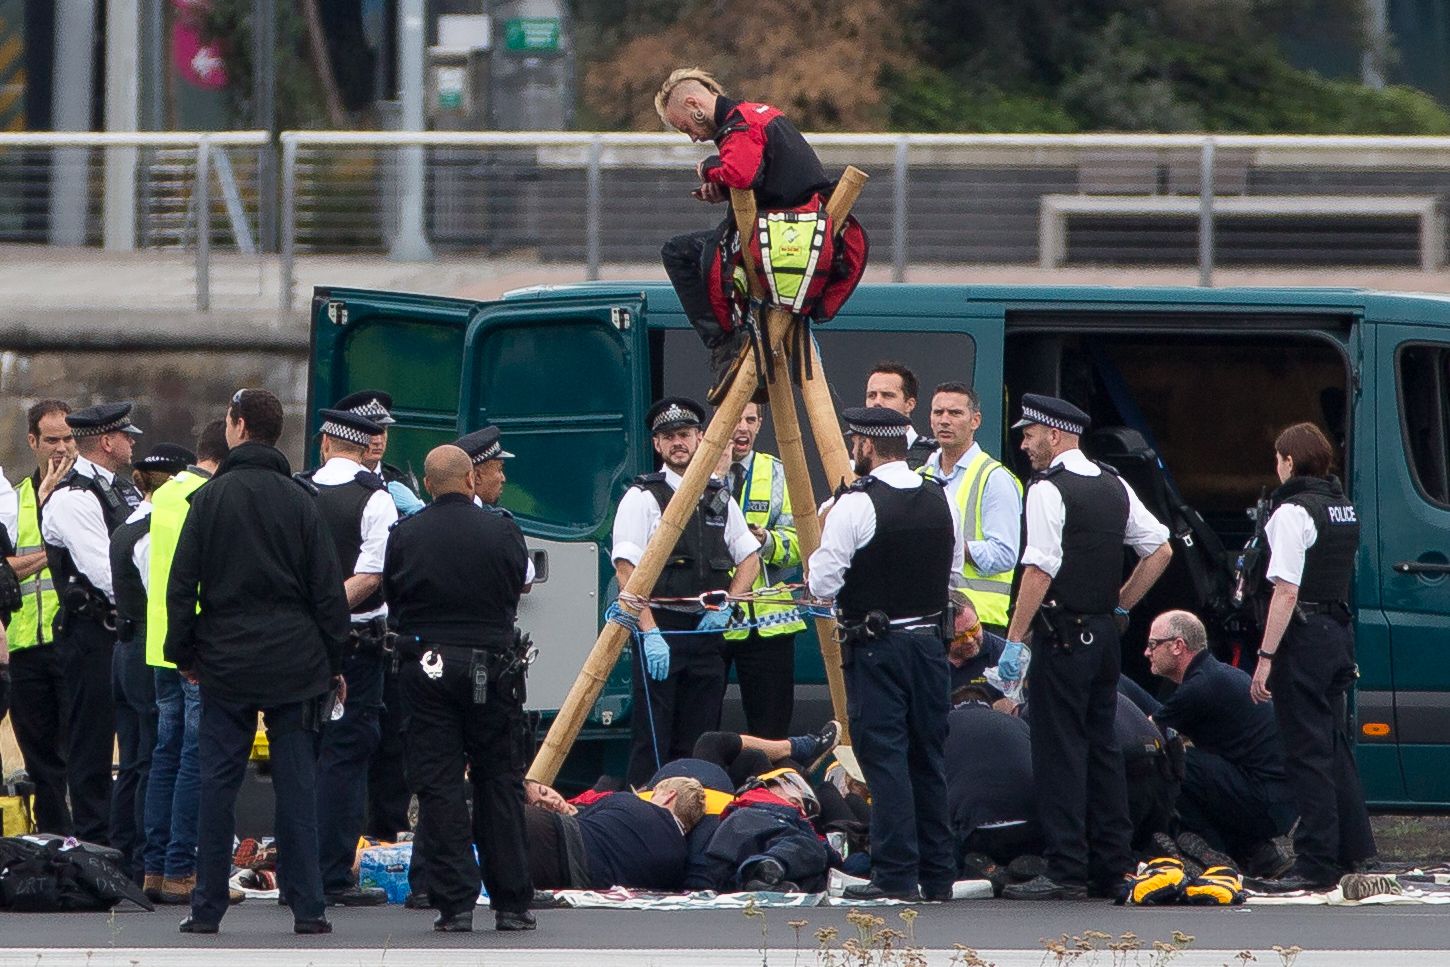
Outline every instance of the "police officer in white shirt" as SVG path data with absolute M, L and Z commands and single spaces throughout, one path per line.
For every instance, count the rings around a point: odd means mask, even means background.
M 373 905 L 387 902 L 382 889 L 358 887 L 351 868 L 365 820 L 369 758 L 379 744 L 387 610 L 381 591 L 384 552 L 389 530 L 399 515 L 383 479 L 360 463 L 372 438 L 383 430 L 374 420 L 348 410 L 322 409 L 322 464 L 309 478 L 318 491 L 319 510 L 341 566 L 351 617 L 351 637 L 344 650 L 343 670 L 347 696 L 339 719 L 323 723 L 317 782 L 319 847 L 324 893 L 329 905 Z
M 102 844 L 109 843 L 114 730 L 114 703 L 112 693 L 112 663 L 116 624 L 110 558 L 110 536 L 141 502 L 132 484 L 116 474 L 132 460 L 133 436 L 142 433 L 130 420 L 131 402 L 102 403 L 65 416 L 76 438 L 77 456 L 75 464 L 43 507 L 42 533 L 61 604 L 56 649 L 68 690 L 68 727 L 67 770 L 75 837 Z
M 505 462 L 516 457 L 502 447 L 499 427 L 490 425 L 460 437 L 453 443 L 470 457 L 473 467 L 470 477 L 474 505 L 509 516 L 509 511 L 497 506 L 507 479 L 505 472 Z M 531 553 L 526 560 L 523 593 L 528 593 L 536 577 L 536 568 Z
M 674 759 L 689 756 L 699 735 L 719 728 L 725 681 L 723 633 L 734 608 L 705 608 L 698 599 L 703 594 L 725 590 L 735 596 L 749 591 L 759 570 L 759 545 L 723 480 L 711 479 L 687 520 L 651 595 L 674 600 L 640 610 L 633 695 L 632 740 L 627 779 L 634 786 L 645 786 L 659 767 Z M 656 402 L 645 417 L 663 465 L 660 471 L 638 477 L 619 503 L 614 522 L 612 556 L 620 589 L 627 585 L 703 437 L 704 409 L 693 400 L 674 396 Z M 663 632 L 673 632 L 667 642 Z
M 939 482 L 916 473 L 906 464 L 908 417 L 892 408 L 848 408 L 842 413 L 852 436 L 852 453 L 859 479 L 838 498 L 824 522 L 820 546 L 809 560 L 808 583 L 812 596 L 835 600 L 843 636 L 842 662 L 848 698 L 853 746 L 873 797 L 871 829 L 872 882 L 846 889 L 847 899 L 950 900 L 956 865 L 948 816 L 944 756 L 951 677 L 946 656 L 949 586 L 960 583 L 963 557 L 961 528 Z
M 1008 631 L 1008 644 L 998 668 L 1004 679 L 1012 677 L 1030 629 L 1033 633 L 1033 655 L 1027 681 L 1034 775 L 1053 778 L 1039 788 L 1038 808 L 1045 844 L 1046 873 L 1027 882 L 1008 886 L 1002 895 L 1016 899 L 1082 899 L 1090 893 L 1111 896 L 1134 866 L 1124 769 L 1114 730 L 1121 659 L 1119 635 L 1130 610 L 1161 575 L 1171 556 L 1167 529 L 1148 512 L 1126 481 L 1082 453 L 1077 444 L 1090 422 L 1086 413 L 1063 399 L 1024 393 L 1021 419 L 1013 427 L 1024 429 L 1022 446 L 1036 472 L 1026 496 L 1026 541 L 1021 582 Z M 1125 544 L 1140 557 L 1127 582 L 1119 586 Z

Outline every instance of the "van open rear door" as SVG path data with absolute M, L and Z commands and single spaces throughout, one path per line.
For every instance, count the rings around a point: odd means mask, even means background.
M 355 389 L 374 388 L 392 393 L 397 424 L 391 428 L 387 462 L 421 476 L 427 450 L 490 422 L 500 427 L 505 448 L 517 457 L 506 464 L 507 481 L 502 502 L 523 528 L 537 572 L 535 584 L 520 606 L 519 622 L 541 651 L 528 680 L 529 708 L 546 711 L 558 708 L 597 636 L 602 607 L 613 573 L 608 557 L 613 509 L 632 477 L 649 469 L 649 443 L 640 421 L 647 405 L 649 370 L 643 295 L 565 295 L 491 303 L 361 290 L 318 290 L 313 302 L 309 429 L 317 432 L 316 410 Z M 608 683 L 590 723 L 610 726 L 628 710 L 628 678 Z

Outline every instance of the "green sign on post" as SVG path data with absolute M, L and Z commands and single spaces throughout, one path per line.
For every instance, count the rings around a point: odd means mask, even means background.
M 545 52 L 558 50 L 561 30 L 559 18 L 513 18 L 506 21 L 504 27 L 505 49 L 512 51 Z

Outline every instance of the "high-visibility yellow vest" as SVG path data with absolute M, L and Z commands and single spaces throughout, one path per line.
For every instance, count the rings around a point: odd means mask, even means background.
M 983 498 L 989 476 L 999 467 L 1005 471 L 1020 495 L 1023 489 L 1020 481 L 998 461 L 979 448 L 978 453 L 964 468 L 962 484 L 956 489 L 955 498 L 964 531 L 964 541 L 981 541 L 985 539 L 982 514 Z M 966 555 L 963 563 L 964 592 L 972 603 L 982 624 L 1005 626 L 1009 621 L 1013 569 L 994 574 L 982 574 Z M 924 465 L 919 472 L 926 476 L 937 476 L 940 472 Z
M 210 478 L 188 469 L 178 474 L 155 491 L 152 496 L 146 630 L 146 661 L 153 667 L 175 668 L 163 658 L 167 626 L 166 592 L 170 570 L 182 527 L 190 508 L 189 497 Z
M 756 452 L 753 456 L 748 479 L 741 493 L 741 508 L 747 523 L 770 532 L 772 539 L 768 553 L 762 548 L 760 570 L 751 588 L 758 595 L 769 595 L 774 583 L 769 570 L 799 566 L 802 561 L 783 466 L 779 459 L 769 454 Z M 775 593 L 782 599 L 781 603 L 758 600 L 747 605 L 744 610 L 758 622 L 758 633 L 763 637 L 793 634 L 804 630 L 806 626 L 797 607 L 790 600 L 790 593 L 783 588 Z M 742 639 L 748 636 L 748 628 L 725 631 L 726 639 Z
M 54 590 L 51 572 L 47 566 L 19 583 L 24 598 L 22 606 L 12 617 L 8 630 L 10 650 L 17 651 L 53 642 L 53 621 L 59 610 L 59 599 Z M 18 533 L 16 539 L 16 553 L 22 556 L 44 550 L 44 543 L 41 535 L 34 480 L 27 476 L 17 488 L 19 510 Z

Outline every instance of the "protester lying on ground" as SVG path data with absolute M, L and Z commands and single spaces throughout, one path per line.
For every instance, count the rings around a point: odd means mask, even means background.
M 693 749 L 693 757 L 718 764 L 725 769 L 736 788 L 787 760 L 794 764 L 805 775 L 811 774 L 826 756 L 836 748 L 840 735 L 840 724 L 832 720 L 816 732 L 784 739 L 773 740 L 732 732 L 706 732 L 698 739 Z
M 614 886 L 670 892 L 682 889 L 687 857 L 686 836 L 704 814 L 704 790 L 697 780 L 679 776 L 658 782 L 648 799 L 632 793 L 612 793 L 570 813 L 570 804 L 548 795 L 538 783 L 527 783 L 527 796 L 536 803 L 524 812 L 532 881 L 537 889 L 607 889 Z
M 986 700 L 990 702 L 1002 696 L 1002 692 L 990 683 L 986 675 L 987 668 L 997 667 L 1007 642 L 1001 636 L 984 628 L 974 607 L 964 593 L 959 590 L 952 590 L 952 597 L 956 610 L 954 636 L 948 644 L 947 656 L 951 674 L 951 689 L 953 694 L 963 687 L 974 686 L 984 691 Z
M 831 865 L 839 865 L 840 858 L 811 823 L 812 817 L 819 814 L 819 802 L 813 789 L 799 772 L 789 768 L 769 771 L 736 798 L 721 816 L 720 826 L 707 844 L 705 874 L 710 890 L 727 891 L 818 892 L 824 888 L 826 872 Z

